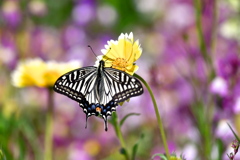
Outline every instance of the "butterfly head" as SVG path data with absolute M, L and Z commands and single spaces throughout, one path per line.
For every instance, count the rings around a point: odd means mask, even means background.
M 101 60 L 99 63 L 100 66 L 104 66 L 105 65 L 105 61 Z

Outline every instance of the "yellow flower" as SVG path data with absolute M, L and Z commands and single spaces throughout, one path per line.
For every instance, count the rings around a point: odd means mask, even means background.
M 2 113 L 3 113 L 4 117 L 9 118 L 13 116 L 13 115 L 17 116 L 20 110 L 19 111 L 19 107 L 16 101 L 7 99 L 3 102 L 3 105 L 1 109 Z
M 169 160 L 186 160 L 182 155 L 179 157 L 177 157 L 175 153 L 172 153 L 169 158 Z M 158 156 L 162 159 L 160 160 L 168 160 L 166 155 L 162 154 L 156 154 L 152 157 L 153 160 L 153 158 Z
M 85 142 L 84 146 L 83 146 L 85 151 L 92 156 L 96 156 L 100 151 L 100 145 L 98 141 L 91 139 L 89 140 L 86 142 Z
M 53 86 L 56 80 L 62 75 L 67 72 L 80 67 L 81 66 L 79 62 L 75 61 L 73 61 L 65 63 L 58 63 L 53 61 L 45 62 L 43 60 L 36 58 L 38 59 L 30 59 L 23 62 L 20 62 L 17 67 L 16 70 L 13 71 L 12 76 L 12 82 L 14 86 L 19 87 L 35 86 L 40 87 L 49 87 Z
M 134 62 L 141 56 L 142 50 L 141 48 L 138 40 L 134 42 L 133 35 L 132 31 L 129 35 L 127 34 L 124 35 L 123 33 L 119 36 L 118 41 L 111 40 L 107 42 L 109 44 L 104 46 L 107 49 L 103 49 L 101 50 L 104 55 L 103 56 L 99 56 L 99 59 L 103 59 L 101 60 L 105 61 L 105 67 L 110 67 L 127 72 L 127 73 L 132 75 L 137 71 L 138 67 Z
M 171 155 L 170 160 L 181 160 L 183 159 L 173 156 L 172 157 Z

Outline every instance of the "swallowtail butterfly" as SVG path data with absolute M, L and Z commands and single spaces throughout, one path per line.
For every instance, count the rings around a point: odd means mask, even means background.
M 143 88 L 141 84 L 138 79 L 122 71 L 112 68 L 104 67 L 105 61 L 101 60 L 98 67 L 91 66 L 87 67 L 80 68 L 69 72 L 61 76 L 55 83 L 53 89 L 57 92 L 61 94 L 65 95 L 79 103 L 86 115 L 86 128 L 87 126 L 87 119 L 92 115 L 98 116 L 99 115 L 104 119 L 105 129 L 107 132 L 107 117 L 112 115 L 112 112 L 116 110 L 118 103 L 122 102 L 132 97 L 140 95 L 143 93 Z

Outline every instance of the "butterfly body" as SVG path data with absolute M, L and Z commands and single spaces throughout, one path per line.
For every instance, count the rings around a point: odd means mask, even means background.
M 61 76 L 55 83 L 53 89 L 57 92 L 65 95 L 74 100 L 78 102 L 80 106 L 86 114 L 86 119 L 92 115 L 98 116 L 99 115 L 104 119 L 105 125 L 105 130 L 107 130 L 107 117 L 112 115 L 112 112 L 116 110 L 118 103 L 122 102 L 132 97 L 140 95 L 144 92 L 141 84 L 138 79 L 122 71 L 112 68 L 104 67 L 105 61 L 100 61 L 98 67 L 91 66 L 78 69 L 69 72 Z

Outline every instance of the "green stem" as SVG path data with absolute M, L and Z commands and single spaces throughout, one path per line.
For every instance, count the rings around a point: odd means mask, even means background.
M 212 22 L 213 20 L 212 29 L 211 38 L 210 45 L 211 53 L 214 53 L 215 52 L 217 36 L 218 22 L 218 2 L 219 1 L 215 0 L 213 2 L 213 15 Z
M 121 131 L 120 125 L 118 121 L 118 117 L 115 111 L 114 113 L 113 111 L 112 116 L 112 120 L 114 121 L 112 121 L 115 131 L 116 134 L 118 138 L 122 148 L 123 149 L 125 153 L 123 153 L 125 157 L 126 160 L 129 160 L 130 159 L 128 153 L 126 149 L 126 145 Z
M 210 45 L 210 49 L 208 53 L 207 49 L 206 44 L 204 37 L 202 26 L 202 4 L 203 4 L 201 0 L 193 0 L 194 2 L 195 12 L 196 24 L 199 42 L 199 46 L 201 51 L 202 56 L 204 59 L 208 67 L 208 72 L 210 73 L 208 76 L 208 82 L 211 82 L 212 80 L 215 76 L 216 75 L 214 67 L 212 62 L 211 55 L 215 50 L 216 37 L 217 29 L 218 16 L 217 9 L 217 0 L 213 0 L 213 5 L 212 30 Z M 204 158 L 208 159 L 209 158 L 211 154 L 212 142 L 211 131 L 212 121 L 212 117 L 214 113 L 214 105 L 212 105 L 212 96 L 208 96 L 208 101 L 206 105 L 200 103 L 202 102 L 197 102 L 197 109 L 193 106 L 192 110 L 196 119 L 197 124 L 198 122 L 198 128 L 202 137 L 203 151 Z M 206 118 L 201 118 L 204 114 Z M 203 106 L 208 106 L 207 108 Z M 203 114 L 198 114 L 201 113 Z M 207 124 L 209 125 L 204 125 Z
M 209 58 L 208 56 L 207 49 L 204 38 L 202 27 L 201 11 L 202 8 L 201 1 L 202 0 L 194 0 L 195 12 L 196 23 L 198 36 L 199 40 L 200 49 L 203 57 L 207 62 Z
M 211 57 L 207 50 L 206 42 L 205 41 L 203 32 L 202 23 L 202 16 L 201 18 L 202 10 L 202 1 L 200 0 L 192 0 L 194 1 L 195 13 L 196 25 L 197 31 L 199 42 L 199 44 L 202 56 L 207 64 L 211 70 L 210 71 L 209 80 L 212 80 L 215 75 L 214 69 Z M 214 17 L 213 21 L 215 22 L 215 21 L 217 14 L 215 10 L 214 12 Z M 213 46 L 213 41 L 209 44 Z M 214 35 L 213 33 L 212 37 L 213 39 L 213 35 Z M 212 31 L 215 32 L 215 30 Z M 215 9 L 216 11 L 216 8 L 214 8 Z M 213 28 L 215 29 L 214 26 Z M 215 3 L 217 2 L 213 2 Z M 215 5 L 217 4 L 213 4 Z M 215 7 L 217 6 L 213 6 Z
M 6 160 L 6 158 L 1 148 L 0 149 L 0 159 L 2 160 Z
M 52 89 L 48 89 L 48 101 L 46 120 L 46 124 L 45 141 L 45 147 L 44 156 L 44 160 L 52 160 L 53 141 L 53 91 Z
M 208 114 L 205 109 L 206 106 L 205 105 L 201 100 L 197 100 L 196 103 L 193 104 L 191 108 L 191 110 L 195 119 L 195 123 L 199 131 L 201 139 L 200 143 L 199 143 L 201 147 L 200 150 L 200 159 L 212 159 L 209 157 L 211 157 L 212 139 L 213 139 L 211 135 L 212 135 L 211 130 L 212 123 L 209 119 Z M 209 125 L 206 125 L 207 124 Z
M 111 113 L 116 115 L 114 115 L 116 118 L 114 123 L 115 123 L 114 127 L 115 125 L 115 129 L 117 136 L 119 139 L 121 145 L 124 149 L 126 147 L 125 142 L 123 138 L 122 132 L 121 131 L 120 126 L 118 122 L 118 118 L 116 112 Z
M 140 76 L 136 74 L 133 75 L 140 80 L 146 87 L 151 97 L 154 107 L 155 112 L 157 119 L 158 124 L 160 131 L 163 143 L 167 157 L 168 160 L 170 160 L 170 156 L 168 147 L 166 138 L 164 130 L 163 125 L 159 112 L 156 101 L 153 94 L 151 89 L 150 87 L 144 79 Z

